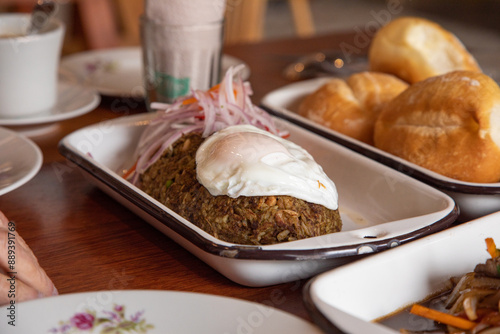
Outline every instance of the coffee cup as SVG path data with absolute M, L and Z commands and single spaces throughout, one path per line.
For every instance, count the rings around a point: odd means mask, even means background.
M 56 19 L 52 19 L 38 34 L 26 35 L 30 21 L 30 15 L 17 13 L 0 14 L 0 118 L 16 118 L 25 117 L 50 110 L 56 104 L 57 94 L 58 69 L 65 28 L 64 24 Z

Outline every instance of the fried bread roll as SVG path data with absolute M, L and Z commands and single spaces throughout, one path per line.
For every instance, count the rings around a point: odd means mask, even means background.
M 370 70 L 393 74 L 410 83 L 414 83 L 433 76 L 439 75 L 456 70 L 462 70 L 482 72 L 473 56 L 468 52 L 457 37 L 434 22 L 425 19 L 413 17 L 402 17 L 392 21 L 380 29 L 375 35 L 369 48 L 369 60 Z
M 360 72 L 352 75 L 346 79 L 334 78 L 304 99 L 299 107 L 299 114 L 305 117 L 341 133 L 369 144 L 373 144 L 373 126 L 383 105 L 407 88 L 408 84 L 391 75 L 373 72 Z
M 440 174 L 463 181 L 486 183 L 500 181 L 500 89 L 493 79 L 481 73 L 462 71 L 456 71 L 430 78 L 414 84 L 404 92 L 387 104 L 376 122 L 374 138 L 376 147 Z

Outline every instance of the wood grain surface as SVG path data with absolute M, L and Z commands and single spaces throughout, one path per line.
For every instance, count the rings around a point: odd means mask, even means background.
M 143 101 L 123 98 L 104 98 L 98 108 L 88 114 L 59 123 L 51 134 L 33 138 L 43 151 L 44 163 L 39 173 L 25 185 L 0 197 L 0 209 L 10 219 L 16 222 L 18 231 L 24 237 L 55 284 L 60 294 L 111 289 L 155 289 L 189 291 L 234 297 L 267 304 L 289 312 L 306 319 L 310 319 L 302 302 L 302 289 L 305 282 L 301 281 L 261 288 L 248 288 L 232 282 L 162 234 L 91 184 L 77 167 L 67 161 L 58 153 L 57 144 L 66 135 L 86 125 L 122 116 L 146 111 Z M 282 75 L 283 68 L 297 57 L 311 52 L 338 49 L 341 42 L 354 44 L 354 36 L 350 34 L 337 34 L 304 39 L 281 40 L 227 47 L 224 52 L 245 61 L 251 69 L 250 81 L 254 91 L 254 103 L 258 103 L 266 93 L 289 83 Z

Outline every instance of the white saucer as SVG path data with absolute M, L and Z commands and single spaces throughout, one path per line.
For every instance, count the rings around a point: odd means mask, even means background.
M 95 88 L 101 95 L 116 97 L 128 97 L 143 98 L 145 94 L 142 75 L 142 53 L 140 47 L 124 47 L 120 48 L 87 51 L 67 56 L 62 59 L 60 64 L 60 68 L 75 75 L 82 84 Z M 229 67 L 245 63 L 234 57 L 227 55 L 223 55 L 221 73 L 225 73 Z M 241 77 L 245 80 L 250 76 L 250 68 L 246 65 Z
M 37 145 L 30 140 L 14 131 L 0 127 L 0 195 L 5 194 L 21 186 L 33 178 L 38 172 L 41 167 L 43 159 L 41 151 Z
M 64 81 L 59 81 L 58 86 L 58 93 L 56 105 L 52 109 L 42 112 L 17 118 L 0 118 L 0 126 L 28 126 L 52 123 L 76 117 L 89 112 L 97 107 L 100 101 L 100 95 L 93 89 L 88 87 L 84 87 L 76 83 Z

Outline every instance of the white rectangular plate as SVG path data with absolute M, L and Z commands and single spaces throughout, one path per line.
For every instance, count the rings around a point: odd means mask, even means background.
M 489 255 L 486 250 L 485 239 L 490 236 L 500 243 L 500 212 L 498 212 L 445 230 L 404 245 L 392 250 L 357 261 L 321 274 L 311 280 L 304 291 L 306 306 L 314 319 L 327 333 L 374 334 L 399 334 L 399 330 L 387 327 L 373 321 L 397 311 L 414 303 L 418 303 L 437 292 L 442 291 L 451 277 L 461 275 L 474 270 L 476 264 L 485 262 Z
M 459 221 L 466 221 L 486 215 L 500 210 L 500 183 L 478 183 L 464 182 L 446 177 L 421 167 L 352 138 L 307 119 L 297 113 L 298 107 L 303 98 L 312 93 L 331 78 L 319 78 L 299 82 L 284 86 L 266 95 L 261 102 L 262 106 L 274 115 L 287 120 L 336 142 L 372 159 L 380 162 L 400 172 L 407 174 L 448 194 L 455 200 L 460 210 Z
M 349 150 L 335 143 L 286 121 L 275 118 L 278 126 L 291 132 L 289 139 L 308 150 L 336 184 L 340 200 L 339 206 L 344 225 L 342 232 L 296 241 L 266 246 L 238 245 L 218 240 L 178 215 L 121 177 L 121 171 L 133 164 L 133 154 L 139 138 L 146 125 L 155 115 L 151 113 L 124 117 L 83 128 L 65 137 L 59 144 L 60 153 L 87 172 L 89 177 L 103 190 L 185 248 L 230 279 L 241 284 L 251 286 L 265 286 L 310 277 L 318 273 L 374 252 L 378 252 L 443 229 L 456 220 L 458 213 L 454 201 L 447 195 L 427 185 Z

